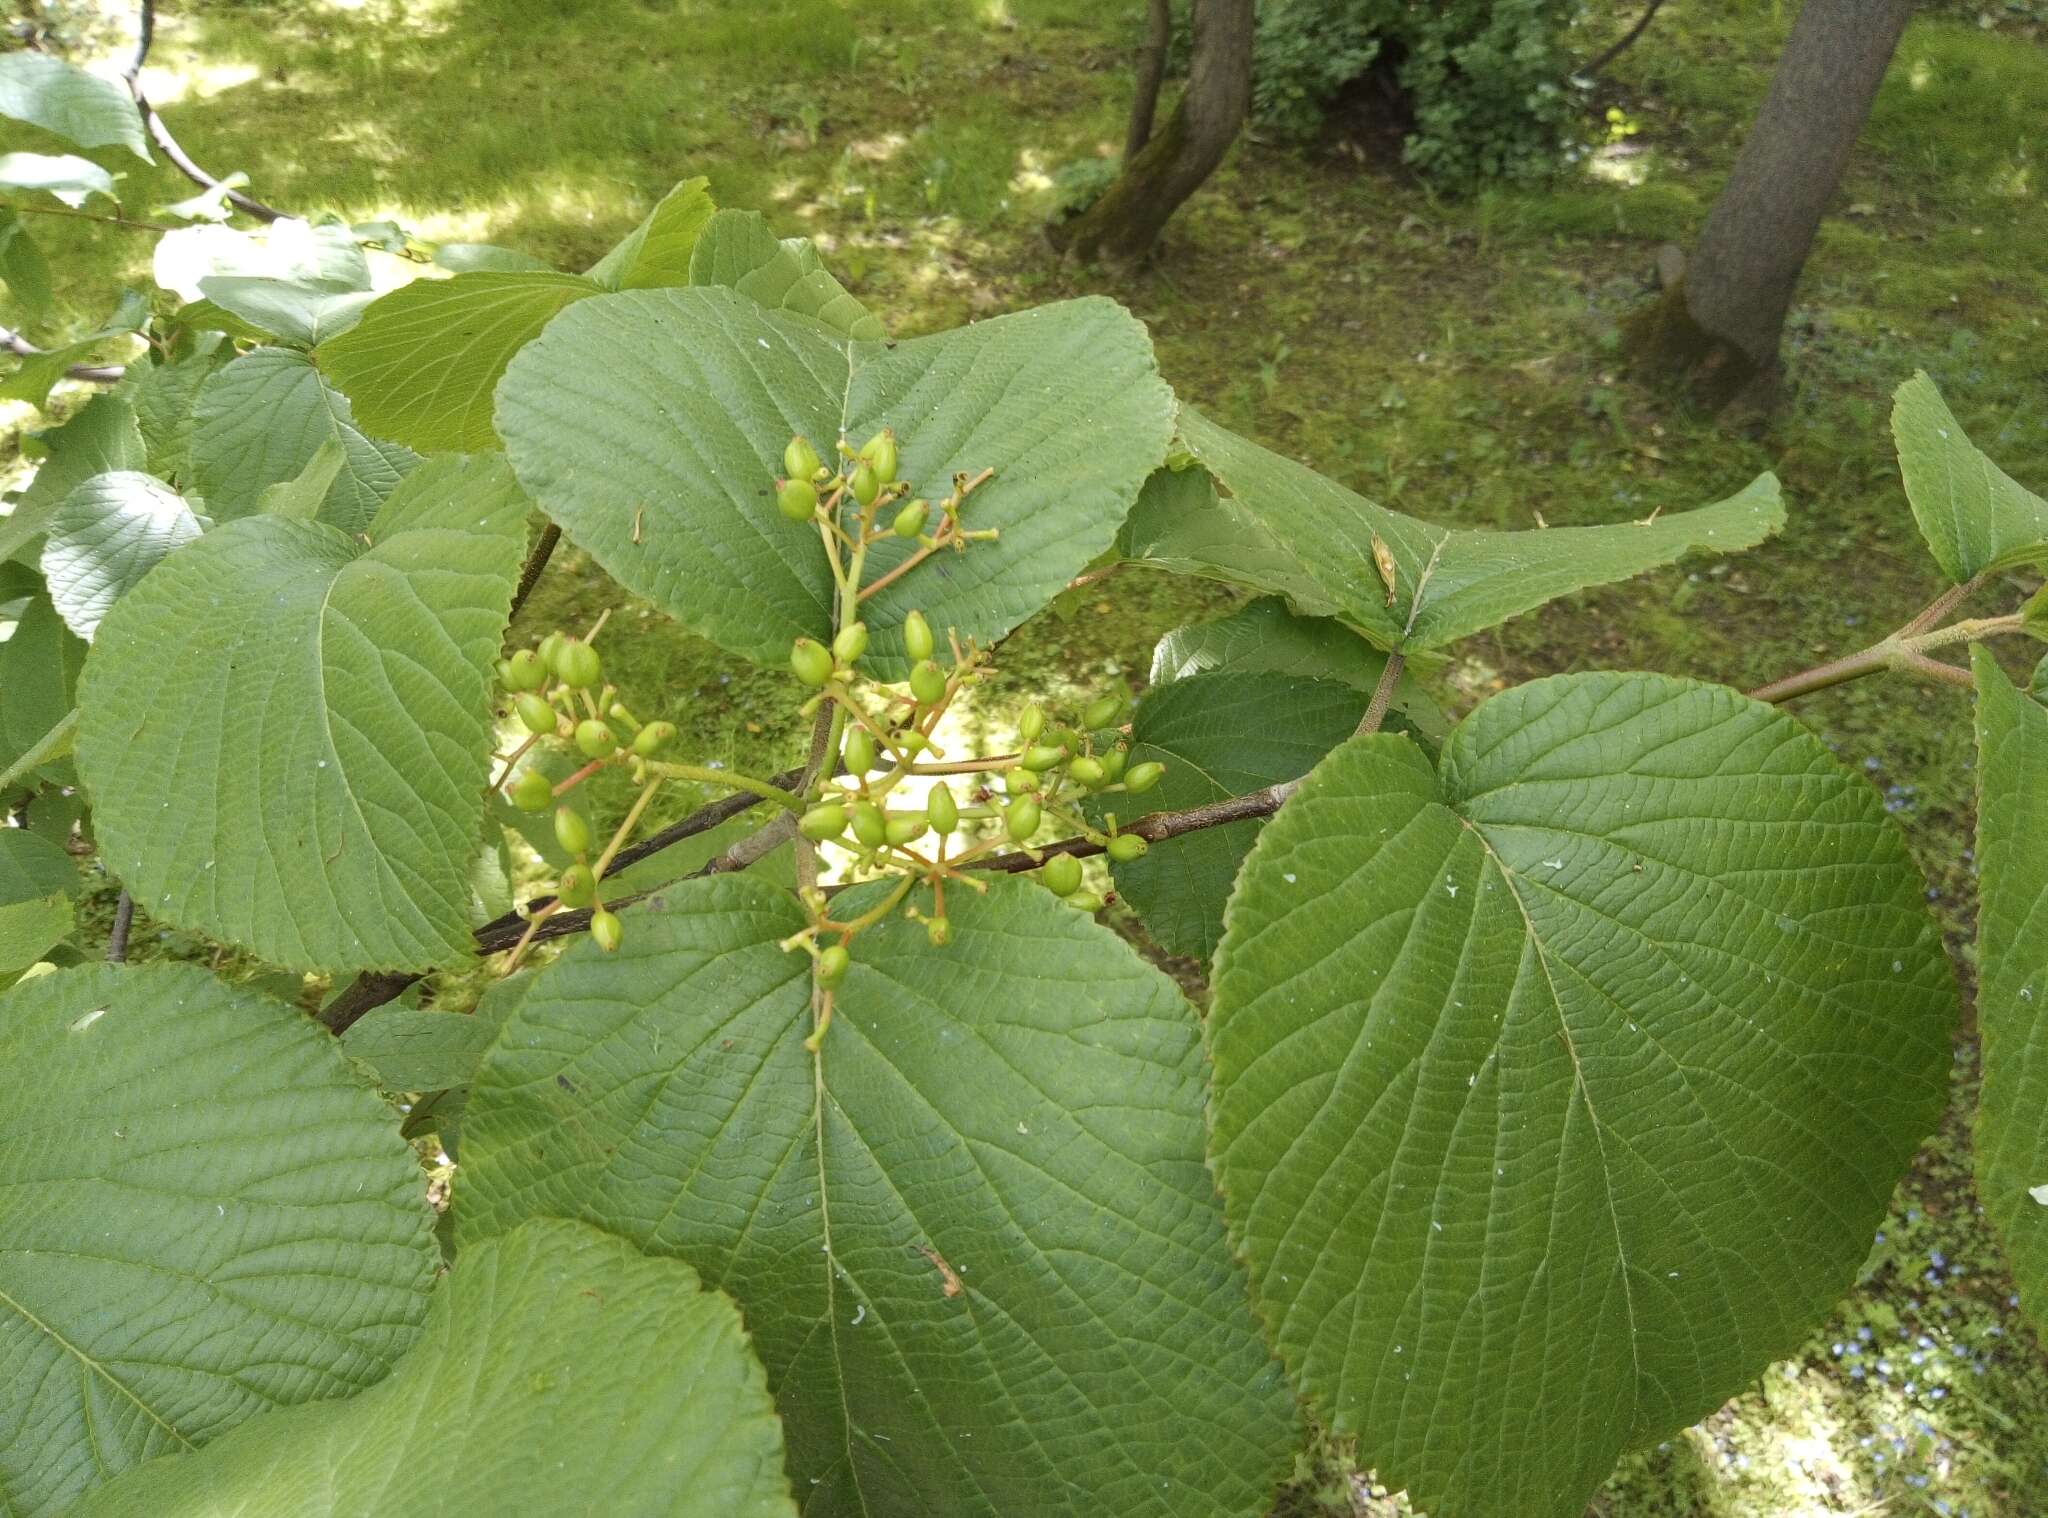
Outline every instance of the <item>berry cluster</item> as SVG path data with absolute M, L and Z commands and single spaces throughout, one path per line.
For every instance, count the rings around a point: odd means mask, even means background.
M 851 968 L 850 942 L 861 930 L 898 909 L 924 923 L 931 943 L 943 946 L 951 935 L 944 902 L 948 885 L 987 890 L 970 870 L 989 854 L 1006 848 L 1026 851 L 1047 822 L 1088 839 L 1122 862 L 1143 854 L 1145 840 L 1119 830 L 1113 813 L 1098 827 L 1083 815 L 1082 803 L 1118 793 L 1141 794 L 1157 784 L 1164 767 L 1148 761 L 1132 765 L 1120 730 L 1128 702 L 1122 693 L 1101 696 L 1057 727 L 1035 706 L 1023 715 L 1016 753 L 949 759 L 934 736 L 959 692 L 990 674 L 989 653 L 949 629 L 943 646 L 920 610 L 907 612 L 900 631 L 910 668 L 902 686 L 871 681 L 860 673 L 870 634 L 858 615 L 860 603 L 943 547 L 960 553 L 997 530 L 962 528 L 962 507 L 992 472 L 957 474 L 931 533 L 932 507 L 896 477 L 898 450 L 894 434 L 884 429 L 856 451 L 840 441 L 841 468 L 826 469 L 806 438 L 793 438 L 783 454 L 787 477 L 776 483 L 777 506 L 792 522 L 817 522 L 838 588 L 837 628 L 829 646 L 807 636 L 794 641 L 788 662 L 799 682 L 816 692 L 804 706 L 826 729 L 825 755 L 796 826 L 809 845 L 840 849 L 859 873 L 897 878 L 876 906 L 850 919 L 834 917 L 828 894 L 813 885 L 803 892 L 811 923 L 784 945 L 811 953 L 821 1000 L 811 1048 L 829 1025 L 832 994 Z M 1064 851 L 1045 857 L 1037 874 L 1049 889 L 1079 909 L 1100 910 L 1103 897 L 1084 889 L 1081 860 Z M 884 537 L 916 538 L 920 549 L 872 581 L 863 578 L 868 546 Z M 925 786 L 922 805 L 891 805 L 899 790 Z M 964 802 L 949 783 L 957 775 L 973 785 Z M 929 906 L 908 899 L 919 886 L 929 891 Z
M 677 735 L 673 724 L 663 721 L 641 722 L 619 698 L 617 688 L 603 681 L 602 659 L 591 643 L 604 624 L 602 619 L 583 639 L 553 631 L 532 648 L 518 650 L 498 664 L 499 677 L 510 698 L 511 713 L 528 735 L 507 757 L 495 782 L 517 809 L 535 814 L 553 809 L 555 838 L 573 860 L 556 882 L 553 899 L 530 915 L 528 933 L 512 956 L 514 967 L 540 922 L 558 910 L 591 908 L 590 933 L 602 949 L 615 951 L 624 937 L 620 918 L 603 904 L 600 887 L 605 873 L 664 779 L 714 774 L 663 762 L 655 756 Z M 585 813 L 561 799 L 606 765 L 625 767 L 642 789 L 638 798 L 603 850 L 591 858 L 597 838 Z M 557 785 L 535 765 L 518 770 L 519 761 L 544 741 L 572 747 L 587 762 Z

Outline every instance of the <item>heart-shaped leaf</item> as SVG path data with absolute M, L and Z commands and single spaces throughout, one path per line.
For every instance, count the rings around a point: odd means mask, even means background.
M 737 292 L 708 288 L 627 292 L 575 304 L 515 356 L 498 391 L 497 426 L 522 484 L 572 540 L 622 584 L 736 655 L 780 665 L 796 636 L 830 636 L 833 582 L 817 529 L 781 518 L 772 487 L 791 434 L 804 434 L 823 452 L 844 433 L 857 443 L 885 425 L 898 433 L 901 473 L 916 493 L 936 499 L 951 490 L 955 473 L 995 472 L 964 507 L 964 527 L 1001 533 L 912 570 L 862 604 L 871 633 L 870 666 L 881 677 L 904 673 L 899 626 L 908 609 L 922 609 L 934 627 L 991 642 L 1037 611 L 1108 544 L 1169 439 L 1171 395 L 1157 374 L 1145 330 L 1117 305 L 1097 298 L 1066 302 L 891 346 L 835 340 L 811 324 L 776 317 Z M 914 545 L 889 536 L 868 552 L 871 582 L 907 557 Z
M 0 999 L 0 1353 L 9 1372 L 0 1382 L 0 1506 L 25 1518 L 62 1512 L 87 1489 L 160 1454 L 195 1448 L 266 1408 L 346 1395 L 380 1380 L 416 1338 L 437 1261 L 422 1172 L 387 1109 L 325 1034 L 298 1012 L 266 997 L 232 989 L 193 966 L 162 964 L 65 969 L 22 981 Z
M 154 916 L 244 945 L 273 962 L 316 970 L 417 969 L 469 953 L 471 880 L 492 740 L 489 681 L 524 546 L 526 504 L 501 457 L 439 457 L 409 475 L 367 530 L 372 547 L 328 525 L 266 515 L 223 524 L 164 561 L 102 621 L 82 681 L 78 758 L 107 864 Z
M 348 1400 L 282 1411 L 252 1420 L 205 1451 L 153 1464 L 99 1490 L 73 1511 L 72 1518 L 208 1518 L 225 1513 L 357 1518 L 418 1506 L 443 1518 L 498 1518 L 511 1514 L 661 1515 L 665 1518 L 795 1518 L 781 1470 L 781 1440 L 758 1362 L 750 1355 L 737 1312 L 680 1262 L 645 1258 L 618 1239 L 581 1225 L 538 1221 L 463 1253 L 436 1294 L 419 1343 L 385 1382 Z
M 778 943 L 805 922 L 795 898 L 748 878 L 675 886 L 626 916 L 625 945 L 612 957 L 581 943 L 534 980 L 481 1069 L 467 1104 L 458 1227 L 466 1245 L 537 1213 L 581 1217 L 691 1264 L 741 1302 L 785 1424 L 791 1481 L 814 1518 L 850 1513 L 1207 1515 L 1263 1513 L 1292 1436 L 1291 1402 L 1251 1323 L 1202 1159 L 1201 1058 L 1194 1014 L 1171 983 L 1105 930 L 1024 881 L 949 896 L 952 946 L 931 950 L 922 925 L 897 918 L 864 930 L 818 1057 L 803 1049 L 812 992 L 808 958 Z
M 1618 1455 L 1697 1421 L 1800 1342 L 1856 1277 L 1900 1174 L 1944 1107 L 1956 993 L 1912 860 L 1877 795 L 1793 718 L 1723 688 L 1647 675 L 1589 674 L 1536 681 L 1490 699 L 1453 732 L 1437 768 L 1403 735 L 1354 738 L 1317 768 L 1258 838 L 1228 908 L 1208 1028 L 1214 1073 L 1212 1144 L 1227 1211 L 1273 1341 L 1311 1401 L 1416 1506 L 1465 1518 L 1576 1518 Z

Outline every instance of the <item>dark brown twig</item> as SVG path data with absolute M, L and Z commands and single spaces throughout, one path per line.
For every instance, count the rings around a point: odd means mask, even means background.
M 154 0 L 141 0 L 138 22 L 138 45 L 123 75 L 149 136 L 170 163 L 190 180 L 208 190 L 223 189 L 222 181 L 198 165 L 176 140 L 147 99 L 140 82 L 140 74 L 153 43 L 155 12 Z M 227 202 L 267 223 L 285 219 L 289 214 L 229 187 L 224 192 Z
M 741 791 L 705 806 L 622 851 L 614 858 L 608 873 L 612 875 L 685 839 L 706 832 L 764 803 L 761 798 Z M 406 972 L 364 972 L 341 991 L 318 1013 L 320 1022 L 337 1035 L 369 1012 L 397 998 L 424 976 Z M 478 954 L 489 954 L 512 948 L 524 932 L 529 918 L 514 911 L 492 920 L 475 931 Z M 561 911 L 550 916 L 534 934 L 535 942 L 588 930 L 589 911 Z M 740 858 L 741 844 L 695 873 L 701 874 L 725 873 L 753 861 L 720 864 L 729 857 Z M 788 770 L 773 778 L 775 784 L 787 787 L 801 778 L 802 770 Z M 547 905 L 553 898 L 541 897 L 527 903 L 527 913 Z M 611 902 L 615 908 L 642 899 L 636 896 Z
M 1243 795 L 1175 812 L 1153 813 L 1120 826 L 1118 831 L 1136 835 L 1154 843 L 1189 833 L 1238 821 L 1272 816 L 1299 787 L 1300 780 L 1290 780 Z M 1032 850 L 1013 850 L 973 862 L 965 868 L 1018 874 L 1038 867 L 1046 857 L 1061 853 L 1084 857 L 1104 853 L 1104 846 L 1078 835 Z

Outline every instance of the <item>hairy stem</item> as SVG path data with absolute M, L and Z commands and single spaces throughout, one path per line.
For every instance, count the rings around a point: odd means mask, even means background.
M 1366 710 L 1354 734 L 1363 735 L 1377 732 L 1382 724 L 1403 671 L 1405 659 L 1401 653 L 1389 653 L 1381 675 L 1375 687 Z

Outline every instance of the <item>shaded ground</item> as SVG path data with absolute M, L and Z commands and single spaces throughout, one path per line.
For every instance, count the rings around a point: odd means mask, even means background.
M 1490 527 L 1623 520 L 1721 498 L 1766 467 L 1783 477 L 1793 519 L 1782 539 L 1729 562 L 1701 562 L 1579 597 L 1463 646 L 1432 678 L 1459 704 L 1529 674 L 1602 666 L 1652 667 L 1748 685 L 1861 645 L 1898 623 L 1937 589 L 1904 506 L 1885 429 L 1889 390 L 1917 367 L 1933 372 L 1964 424 L 2022 482 L 2048 484 L 2048 337 L 2043 325 L 2048 52 L 2035 6 L 1934 6 L 1909 32 L 1810 269 L 1790 340 L 1797 395 L 1767 435 L 1734 435 L 1682 414 L 1617 371 L 1616 322 L 1645 295 L 1654 246 L 1697 230 L 1795 6 L 1770 0 L 1692 0 L 1671 6 L 1592 101 L 1636 129 L 1558 186 L 1444 202 L 1338 137 L 1305 154 L 1251 141 L 1176 222 L 1157 266 L 1132 277 L 1055 266 L 1038 237 L 1064 167 L 1098 158 L 1119 140 L 1137 0 L 462 0 L 260 3 L 178 6 L 163 24 L 151 88 L 193 153 L 280 205 L 395 217 L 426 236 L 506 242 L 572 268 L 592 261 L 677 177 L 706 172 L 722 205 L 754 206 L 823 242 L 850 285 L 904 335 L 1087 290 L 1115 294 L 1151 323 L 1167 378 L 1214 415 L 1394 506 Z M 1614 1518 L 1858 1513 L 2017 1515 L 2048 1512 L 2048 1369 L 2017 1317 L 1967 1181 L 1973 1047 L 1964 1039 L 1952 1113 L 1903 1188 L 1864 1285 L 1805 1350 L 1700 1427 L 1628 1462 L 1597 1504 Z M 1924 867 L 1958 960 L 1966 961 L 1970 744 L 1964 702 L 1945 690 L 1870 682 L 1807 699 L 1799 712 L 1886 790 Z M 791 689 L 636 611 L 608 637 L 610 666 L 684 727 L 695 755 L 749 765 L 789 753 Z M 1007 646 L 1007 691 L 1142 672 L 1159 633 L 1228 603 L 1222 590 L 1125 572 L 1066 596 Z M 76 331 L 102 312 L 117 278 L 147 283 L 146 248 L 66 225 L 51 236 L 60 303 Z M 587 624 L 612 594 L 571 554 L 528 609 L 528 627 Z M 1322 1449 L 1286 1502 L 1293 1512 L 1391 1511 Z M 182 181 L 142 174 L 130 210 L 184 195 Z M 137 937 L 155 952 L 207 952 L 142 920 Z

